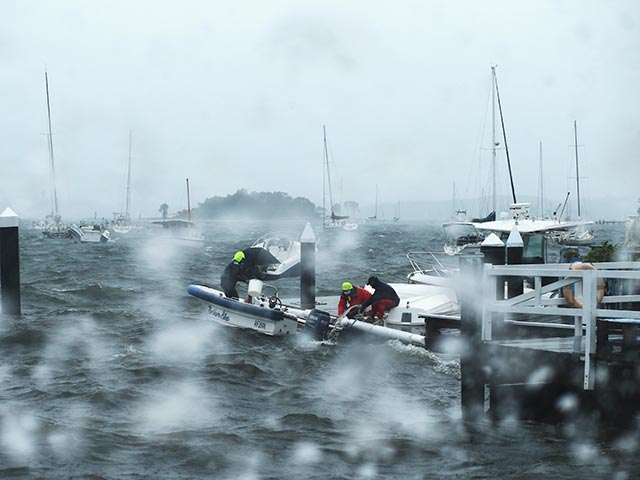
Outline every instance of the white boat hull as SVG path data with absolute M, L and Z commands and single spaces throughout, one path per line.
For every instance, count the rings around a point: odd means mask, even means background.
M 383 324 L 392 328 L 413 327 L 424 327 L 425 323 L 424 316 L 433 315 L 455 315 L 459 313 L 459 306 L 455 292 L 452 288 L 449 288 L 431 285 L 390 284 L 398 294 L 400 298 L 400 302 L 398 306 L 390 310 Z
M 131 231 L 132 227 L 131 225 L 121 225 L 115 224 L 111 227 L 116 233 L 123 234 L 129 233 Z
M 215 322 L 228 326 L 256 331 L 269 336 L 285 336 L 297 333 L 299 323 L 297 318 L 280 310 L 270 308 L 262 303 L 256 304 L 251 304 L 227 298 L 223 292 L 202 285 L 191 285 L 187 288 L 189 293 L 207 302 L 207 313 Z
M 110 232 L 107 230 L 102 230 L 94 229 L 91 227 L 79 227 L 74 225 L 68 229 L 74 240 L 78 241 L 82 243 L 107 243 L 110 239 Z

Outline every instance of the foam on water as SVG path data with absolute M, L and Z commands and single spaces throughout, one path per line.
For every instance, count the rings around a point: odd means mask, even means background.
M 634 478 L 639 468 L 637 430 L 609 447 L 587 439 L 579 424 L 559 430 L 516 422 L 475 426 L 475 433 L 461 424 L 458 358 L 391 341 L 371 343 L 340 338 L 337 342 L 316 342 L 299 337 L 280 339 L 227 328 L 211 322 L 202 303 L 185 292 L 190 283 L 218 285 L 221 272 L 233 253 L 269 230 L 295 236 L 305 225 L 216 222 L 202 225 L 208 243 L 200 250 L 159 247 L 149 235 L 121 239 L 105 246 L 46 240 L 22 231 L 21 246 L 23 315 L 18 318 L 0 316 L 0 478 L 148 478 L 295 479 L 353 478 L 526 477 L 530 471 L 546 477 Z M 336 295 L 345 279 L 362 285 L 373 272 L 386 282 L 405 282 L 409 267 L 405 255 L 409 250 L 441 249 L 442 237 L 439 225 L 381 223 L 361 225 L 355 232 L 317 230 L 317 295 Z M 299 279 L 283 279 L 277 284 L 281 297 L 299 297 Z M 535 378 L 546 379 L 550 372 L 539 371 Z M 575 408 L 567 398 L 565 408 Z

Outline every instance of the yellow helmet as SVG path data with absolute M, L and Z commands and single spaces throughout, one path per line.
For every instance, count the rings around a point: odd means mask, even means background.
M 245 255 L 243 251 L 239 251 L 235 253 L 234 257 L 234 261 L 239 262 L 240 262 L 245 259 Z
M 353 285 L 349 282 L 344 282 L 342 285 L 342 290 L 345 292 L 350 291 L 353 289 Z

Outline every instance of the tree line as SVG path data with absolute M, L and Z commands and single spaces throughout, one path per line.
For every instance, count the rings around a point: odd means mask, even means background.
M 241 189 L 225 197 L 215 196 L 207 199 L 192 210 L 192 214 L 200 218 L 246 218 L 250 219 L 271 218 L 276 215 L 288 218 L 304 218 L 309 219 L 321 215 L 318 209 L 309 199 L 302 197 L 293 197 L 283 192 L 249 192 L 245 189 Z

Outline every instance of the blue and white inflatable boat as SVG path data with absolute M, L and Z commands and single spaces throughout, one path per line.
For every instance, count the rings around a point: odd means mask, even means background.
M 271 336 L 283 336 L 296 333 L 301 319 L 297 316 L 285 310 L 280 302 L 271 302 L 264 296 L 253 298 L 251 303 L 226 297 L 223 292 L 206 286 L 198 285 L 189 285 L 187 289 L 188 293 L 208 303 L 208 314 L 219 323 L 234 327 L 249 329 Z

